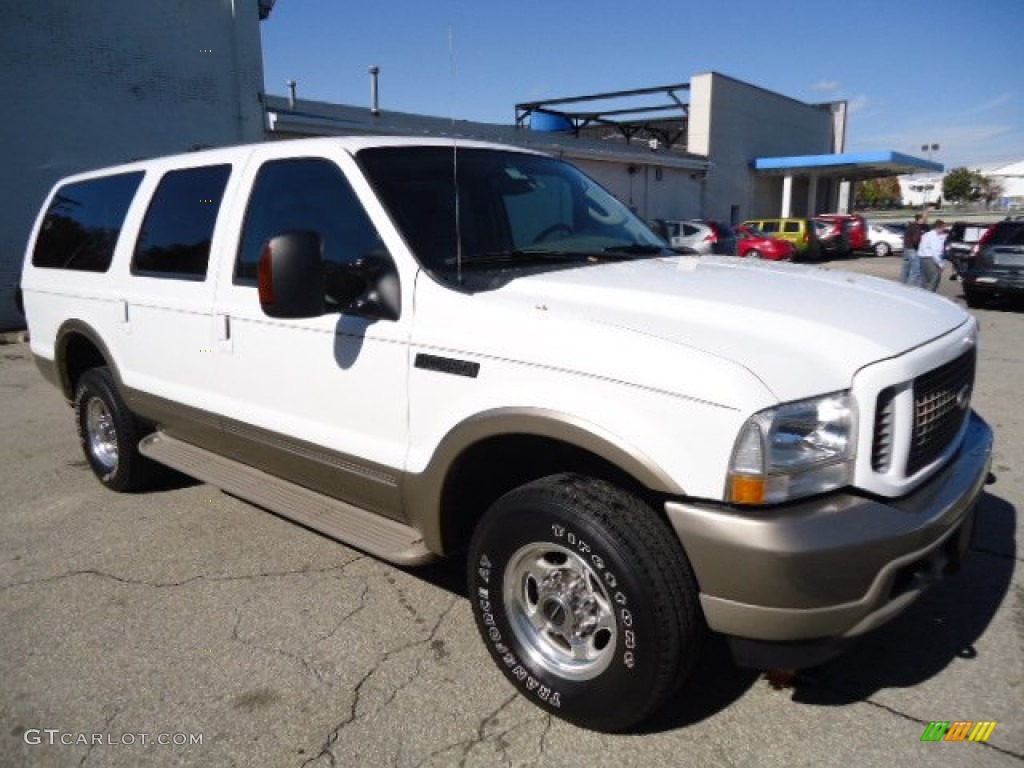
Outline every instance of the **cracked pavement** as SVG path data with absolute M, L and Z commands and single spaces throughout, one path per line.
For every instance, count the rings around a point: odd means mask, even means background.
M 0 766 L 420 766 L 903 765 L 1024 766 L 1024 583 L 1021 578 L 1020 517 L 1024 501 L 1024 425 L 1018 384 L 1024 380 L 1024 313 L 994 309 L 977 311 L 983 329 L 975 406 L 996 428 L 995 482 L 981 502 L 973 552 L 962 572 L 925 595 L 912 609 L 823 667 L 802 672 L 791 687 L 775 689 L 762 677 L 732 667 L 719 640 L 710 640 L 690 682 L 642 732 L 623 735 L 592 734 L 552 718 L 516 694 L 491 661 L 476 631 L 462 588 L 460 563 L 402 571 L 206 486 L 182 479 L 143 495 L 114 495 L 96 483 L 78 451 L 71 411 L 35 371 L 25 344 L 0 345 L 0 526 Z M 29 729 L 54 729 L 74 735 L 202 734 L 202 745 L 25 743 Z M 928 744 L 919 739 L 929 720 L 998 720 L 988 744 Z M 897 258 L 844 261 L 842 267 L 891 277 L 899 271 Z M 958 284 L 943 280 L 942 292 L 957 298 Z

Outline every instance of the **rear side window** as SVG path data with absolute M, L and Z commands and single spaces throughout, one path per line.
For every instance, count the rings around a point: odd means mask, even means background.
M 800 229 L 800 222 L 791 221 L 793 222 L 784 222 L 784 227 L 783 231 L 787 233 L 799 233 Z
M 192 168 L 168 172 L 160 181 L 145 217 L 136 247 L 131 270 L 133 274 L 181 279 L 204 279 L 207 272 L 211 242 L 219 208 L 231 169 L 230 164 Z
M 52 268 L 105 273 L 109 268 L 126 213 L 144 175 L 139 171 L 74 182 L 61 187 L 54 196 L 44 218 L 33 250 L 32 263 L 35 267 Z

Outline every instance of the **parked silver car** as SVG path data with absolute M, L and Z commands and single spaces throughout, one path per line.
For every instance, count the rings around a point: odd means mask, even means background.
M 888 256 L 895 252 L 903 252 L 903 233 L 886 223 L 871 222 L 868 227 L 868 236 L 870 247 L 876 256 L 881 257 Z
M 714 221 L 693 219 L 676 221 L 668 220 L 663 222 L 667 240 L 673 248 L 685 247 L 702 254 L 718 254 L 735 255 L 737 251 L 736 235 L 730 226 Z

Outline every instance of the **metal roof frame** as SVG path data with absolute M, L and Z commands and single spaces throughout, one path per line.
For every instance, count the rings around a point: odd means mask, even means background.
M 595 125 L 607 126 L 615 129 L 628 143 L 639 134 L 645 133 L 656 138 L 667 147 L 672 147 L 686 139 L 689 103 L 678 96 L 679 91 L 690 91 L 689 82 L 675 84 L 519 103 L 515 105 L 516 127 L 524 127 L 529 117 L 536 113 L 554 115 L 564 118 L 572 127 L 574 135 L 579 136 L 581 131 Z M 656 94 L 665 95 L 669 102 L 634 107 L 610 106 L 605 109 L 583 110 L 568 110 L 558 108 L 564 105 L 598 102 L 612 102 Z M 651 120 L 643 118 L 631 120 L 612 119 L 629 115 L 636 116 L 662 114 L 662 118 Z

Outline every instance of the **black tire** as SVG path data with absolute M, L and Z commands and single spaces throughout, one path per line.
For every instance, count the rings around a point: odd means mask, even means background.
M 123 402 L 109 369 L 101 367 L 87 370 L 81 376 L 77 384 L 74 401 L 77 432 L 84 456 L 96 476 L 102 484 L 113 491 L 126 492 L 140 490 L 152 481 L 159 466 L 138 452 L 138 442 L 145 434 L 139 422 Z
M 987 304 L 985 297 L 977 292 L 968 290 L 965 287 L 964 292 L 964 296 L 967 306 L 971 308 L 982 308 Z
M 883 241 L 875 243 L 873 247 L 874 255 L 880 258 L 890 256 L 892 252 L 891 246 L 887 243 Z
M 756 259 L 761 259 L 762 255 L 758 249 L 752 249 L 747 252 L 747 258 Z
M 698 592 L 692 570 L 672 529 L 644 502 L 610 483 L 577 475 L 558 475 L 535 481 L 507 493 L 488 510 L 474 532 L 468 559 L 468 585 L 477 625 L 496 664 L 524 697 L 564 720 L 598 731 L 621 731 L 637 724 L 657 710 L 685 679 L 697 654 L 705 628 L 698 606 Z

